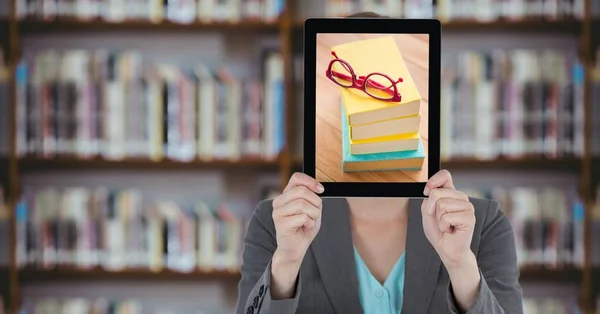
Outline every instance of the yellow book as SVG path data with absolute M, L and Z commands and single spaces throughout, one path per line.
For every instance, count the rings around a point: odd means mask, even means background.
M 401 96 L 401 102 L 392 102 L 379 100 L 371 97 L 359 89 L 349 88 L 340 88 L 350 126 L 372 123 L 384 120 L 419 114 L 421 96 L 405 63 L 394 38 L 388 36 L 372 39 L 360 40 L 331 47 L 337 56 L 350 64 L 357 76 L 366 75 L 376 72 L 385 74 L 394 80 L 402 77 L 403 81 L 396 84 Z M 334 70 L 344 74 L 344 70 L 340 63 L 335 63 Z
M 392 152 L 416 150 L 418 149 L 419 141 L 419 133 L 406 133 L 408 134 L 403 134 L 384 137 L 362 140 L 354 140 L 350 139 L 350 153 L 354 155 L 363 154 L 385 153 Z

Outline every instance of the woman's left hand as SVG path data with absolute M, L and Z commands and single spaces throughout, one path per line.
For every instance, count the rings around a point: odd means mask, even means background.
M 425 199 L 422 204 L 422 215 L 424 232 L 429 241 L 432 245 L 449 271 L 453 268 L 460 268 L 461 265 L 472 264 L 474 257 L 470 247 L 474 230 L 475 220 L 474 208 L 466 194 L 455 189 L 451 175 L 447 170 L 441 170 L 429 179 L 424 190 L 424 194 L 430 197 Z

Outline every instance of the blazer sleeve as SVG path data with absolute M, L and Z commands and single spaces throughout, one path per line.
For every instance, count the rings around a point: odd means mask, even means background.
M 498 202 L 491 201 L 485 217 L 477 258 L 481 279 L 478 296 L 466 314 L 523 314 L 522 296 L 522 289 L 519 283 L 519 267 L 517 261 L 515 240 L 513 231 L 509 220 L 500 209 Z M 458 310 L 450 284 L 447 301 L 452 313 L 457 314 L 462 313 Z
M 271 260 L 277 246 L 276 241 L 274 224 L 272 218 L 272 200 L 260 202 L 255 211 L 249 223 L 244 240 L 242 256 L 241 273 L 242 277 L 238 285 L 238 297 L 236 309 L 236 314 L 291 314 L 295 313 L 298 306 L 298 302 L 301 291 L 301 286 L 299 278 L 293 298 L 281 300 L 275 300 L 271 299 Z

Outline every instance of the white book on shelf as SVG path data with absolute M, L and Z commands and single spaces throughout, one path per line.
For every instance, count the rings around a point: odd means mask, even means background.
M 218 0 L 198 0 L 198 17 L 199 21 L 206 23 L 212 22 L 215 18 L 215 11 L 216 1 Z
M 213 19 L 217 21 L 231 22 L 234 23 L 239 21 L 241 17 L 241 0 L 222 0 L 214 2 L 213 11 Z
M 497 98 L 493 79 L 488 74 L 491 70 L 492 65 L 485 59 L 491 56 L 486 54 L 476 53 L 473 60 L 476 71 L 474 90 L 475 104 L 474 108 L 476 119 L 474 119 L 475 127 L 476 148 L 475 157 L 481 159 L 492 159 L 496 156 L 494 146 L 494 134 L 496 130 L 494 115 L 494 105 Z
M 145 264 L 151 272 L 160 272 L 164 267 L 164 254 L 163 231 L 164 229 L 163 218 L 156 204 L 144 209 L 144 215 L 146 219 L 146 226 L 144 230 L 144 238 L 146 239 L 145 254 L 147 258 Z
M 91 310 L 91 306 L 90 301 L 84 298 L 71 298 L 63 302 L 62 308 L 62 312 L 59 313 L 62 314 L 80 314 L 87 313 Z
M 188 24 L 193 22 L 196 18 L 196 1 L 192 0 L 173 0 L 169 1 L 166 8 L 167 12 L 166 16 L 168 20 L 172 22 L 179 23 Z
M 214 77 L 210 70 L 204 65 L 201 64 L 195 67 L 195 73 L 197 80 L 197 99 L 198 107 L 197 111 L 198 145 L 198 154 L 201 159 L 205 160 L 212 159 L 214 156 L 216 133 L 216 116 L 218 87 Z
M 89 268 L 93 266 L 90 228 L 88 224 L 90 221 L 88 214 L 88 201 L 90 196 L 88 190 L 84 188 L 69 188 L 64 191 L 63 202 L 64 209 L 67 213 L 65 215 L 70 221 L 74 222 L 76 227 L 75 240 L 76 241 L 74 250 L 70 259 L 72 263 L 79 268 Z
M 263 5 L 262 7 L 263 0 L 242 0 L 243 4 L 243 12 L 242 14 L 244 19 L 262 19 L 263 15 L 262 13 L 263 11 Z
M 499 12 L 497 9 L 495 4 L 501 0 L 476 0 L 474 12 L 474 16 L 477 21 L 484 22 L 490 22 L 496 20 L 498 17 Z
M 180 161 L 191 161 L 196 157 L 197 151 L 196 121 L 197 116 L 196 109 L 196 91 L 193 78 L 186 73 L 180 72 L 179 77 L 180 110 L 180 118 L 181 124 L 180 128 L 181 140 L 178 157 Z
M 162 21 L 164 17 L 164 11 L 165 9 L 163 5 L 163 0 L 145 0 L 143 4 L 143 8 L 144 8 L 142 16 L 147 19 L 153 23 L 158 23 Z
M 105 112 L 104 129 L 106 133 L 105 142 L 106 147 L 103 154 L 106 159 L 117 160 L 125 158 L 125 150 L 126 148 L 124 135 L 125 133 L 125 116 L 124 89 L 123 82 L 119 80 L 111 80 L 106 82 L 105 91 L 106 102 L 104 104 L 106 109 Z
M 78 19 L 85 20 L 89 20 L 95 18 L 99 16 L 99 5 L 98 7 L 99 2 L 96 0 L 75 0 L 73 13 Z M 133 0 L 128 0 L 131 1 Z
M 283 79 L 283 58 L 279 52 L 270 52 L 267 57 L 264 65 L 265 69 L 264 88 L 264 121 L 264 157 L 268 159 L 273 159 L 278 156 L 280 148 L 278 138 L 283 130 L 279 129 L 282 124 L 277 122 L 280 119 L 279 110 L 282 110 L 283 105 L 281 101 L 280 93 L 283 93 L 281 83 Z
M 84 50 L 71 50 L 65 52 L 64 59 L 68 80 L 75 86 L 76 93 L 76 97 L 74 106 L 76 111 L 74 117 L 76 125 L 75 136 L 72 146 L 76 155 L 84 157 L 89 157 L 94 153 L 92 140 L 91 129 L 92 112 L 91 103 L 92 102 L 90 89 L 92 88 L 88 73 L 88 68 L 90 61 L 90 56 L 88 52 Z
M 197 257 L 198 264 L 198 268 L 203 271 L 211 271 L 214 269 L 216 261 L 217 245 L 217 219 L 206 203 L 199 201 L 196 205 L 194 209 L 198 218 L 197 235 L 198 233 L 198 259 Z
M 102 265 L 106 270 L 113 271 L 120 271 L 126 268 L 127 264 L 125 242 L 125 229 L 124 222 L 120 213 L 124 209 L 120 208 L 122 193 L 120 192 L 113 192 L 111 196 L 109 196 L 108 213 L 104 226 L 105 226 L 104 235 L 105 251 L 104 260 Z
M 104 11 L 102 16 L 105 21 L 112 22 L 123 22 L 126 18 L 126 11 L 125 0 L 104 0 Z
M 163 131 L 164 107 L 162 92 L 161 81 L 158 74 L 153 69 L 149 69 L 145 77 L 144 100 L 144 104 L 146 107 L 145 129 L 146 137 L 146 151 L 149 159 L 156 161 L 163 159 Z

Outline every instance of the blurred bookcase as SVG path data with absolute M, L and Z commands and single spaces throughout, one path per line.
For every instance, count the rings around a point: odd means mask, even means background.
M 182 273 L 165 267 L 156 272 L 143 268 L 126 268 L 112 271 L 97 267 L 56 267 L 42 268 L 20 263 L 18 258 L 19 210 L 23 193 L 28 192 L 21 177 L 30 173 L 42 174 L 46 171 L 72 173 L 79 170 L 146 171 L 245 170 L 277 173 L 281 187 L 302 165 L 302 26 L 305 17 L 341 16 L 360 11 L 375 11 L 386 15 L 422 18 L 437 16 L 443 23 L 444 36 L 484 38 L 493 34 L 567 36 L 573 38 L 577 44 L 569 49 L 552 49 L 546 54 L 529 49 L 519 54 L 520 60 L 512 60 L 512 55 L 496 58 L 495 47 L 480 47 L 484 52 L 460 52 L 448 57 L 443 70 L 443 107 L 455 106 L 453 83 L 507 81 L 522 79 L 513 73 L 493 78 L 468 72 L 469 64 L 484 63 L 502 73 L 502 63 L 529 60 L 550 60 L 526 71 L 540 73 L 526 88 L 569 88 L 568 100 L 551 98 L 534 99 L 540 107 L 528 104 L 527 99 L 518 101 L 532 117 L 549 106 L 557 112 L 567 111 L 563 119 L 539 117 L 516 126 L 524 130 L 516 149 L 489 147 L 482 149 L 493 137 L 468 137 L 473 134 L 490 134 L 476 125 L 446 126 L 453 136 L 443 139 L 443 167 L 452 170 L 474 170 L 481 172 L 511 170 L 521 172 L 565 172 L 576 176 L 579 184 L 563 210 L 579 209 L 577 224 L 569 225 L 579 244 L 566 244 L 579 261 L 543 262 L 543 258 L 533 258 L 521 268 L 522 282 L 540 282 L 545 285 L 571 284 L 579 287 L 577 304 L 583 313 L 596 313 L 596 299 L 600 293 L 600 259 L 595 254 L 600 250 L 597 194 L 593 190 L 600 182 L 600 62 L 596 54 L 600 43 L 600 1 L 592 0 L 530 2 L 532 6 L 489 11 L 494 2 L 474 1 L 404 1 L 402 8 L 384 6 L 394 1 L 321 1 L 277 0 L 223 1 L 216 7 L 217 1 L 182 1 L 180 7 L 151 5 L 152 1 L 134 1 L 138 9 L 127 7 L 119 1 L 105 1 L 114 7 L 104 10 L 87 7 L 104 1 L 57 1 L 71 6 L 72 14 L 56 17 L 52 6 L 35 6 L 36 1 L 9 0 L 0 2 L 0 44 L 4 52 L 0 106 L 0 148 L 0 180 L 5 197 L 5 211 L 0 213 L 0 243 L 8 241 L 9 252 L 0 251 L 0 264 L 5 258 L 7 266 L 0 270 L 0 293 L 9 314 L 16 314 L 24 301 L 21 285 L 56 282 L 145 281 L 192 282 L 208 280 L 235 283 L 241 277 L 238 270 L 201 270 L 194 267 Z M 252 121 L 244 130 L 230 129 L 230 125 L 244 124 L 240 121 L 218 126 L 229 130 L 210 133 L 244 134 L 245 138 L 233 140 L 239 147 L 224 146 L 220 157 L 203 154 L 196 129 L 206 121 L 194 121 L 186 133 L 193 149 L 189 150 L 184 131 L 172 138 L 179 145 L 162 147 L 164 137 L 171 139 L 171 132 L 160 121 L 152 127 L 162 130 L 161 134 L 141 139 L 131 150 L 118 139 L 111 154 L 104 155 L 97 151 L 81 148 L 85 154 L 65 150 L 61 153 L 44 145 L 46 133 L 41 132 L 41 145 L 31 145 L 22 133 L 35 132 L 35 125 L 17 118 L 22 90 L 22 61 L 27 55 L 22 43 L 29 36 L 40 38 L 53 34 L 91 34 L 99 32 L 115 34 L 130 33 L 156 34 L 157 44 L 171 34 L 212 32 L 224 36 L 234 34 L 278 37 L 278 55 L 269 62 L 264 58 L 261 72 L 267 73 L 269 65 L 275 69 L 276 82 L 268 83 L 264 73 L 257 81 L 231 82 L 231 73 L 213 73 L 226 88 L 225 93 L 247 93 L 255 102 L 243 115 Z M 521 208 L 516 206 L 505 190 L 471 190 L 477 196 L 510 199 L 506 204 L 524 217 L 522 239 L 531 238 L 530 230 L 543 229 L 561 220 L 561 215 L 549 218 L 550 224 L 530 224 L 529 207 L 543 213 L 545 207 L 531 205 L 552 201 L 528 190 L 519 190 Z M 197 69 L 191 74 L 187 73 L 178 88 L 201 89 L 206 79 L 204 69 Z M 460 116 L 461 112 L 477 113 L 481 103 L 472 102 L 442 116 L 448 120 L 473 121 L 473 116 Z M 143 74 L 167 80 L 180 77 L 179 69 L 161 65 L 159 73 Z M 485 123 L 495 115 L 502 116 L 507 112 L 490 110 L 474 115 Z M 129 62 L 144 62 L 144 50 L 122 57 Z M 528 251 L 540 250 L 536 240 L 521 240 Z M 79 55 L 74 52 L 70 68 L 76 81 Z M 200 111 L 203 103 L 201 93 L 191 103 L 194 110 Z M 257 89 L 264 92 L 257 112 L 254 96 Z M 267 83 L 275 85 L 275 95 L 264 96 Z M 146 12 L 128 19 L 123 12 Z M 51 64 L 58 59 L 48 53 L 45 60 Z M 466 94 L 477 95 L 477 89 L 467 89 Z M 82 191 L 77 190 L 70 193 L 75 200 Z M 550 148 L 543 145 L 548 141 L 558 143 Z M 49 121 L 57 129 L 61 127 L 61 122 Z M 493 107 L 495 99 L 483 97 Z M 95 17 L 103 14 L 113 14 L 108 18 Z M 152 141 L 159 141 L 161 148 L 157 149 Z M 74 130 L 65 127 L 66 135 Z M 253 140 L 263 145 L 258 149 Z M 469 151 L 463 147 L 479 147 Z M 547 71 L 558 67 L 561 71 Z

